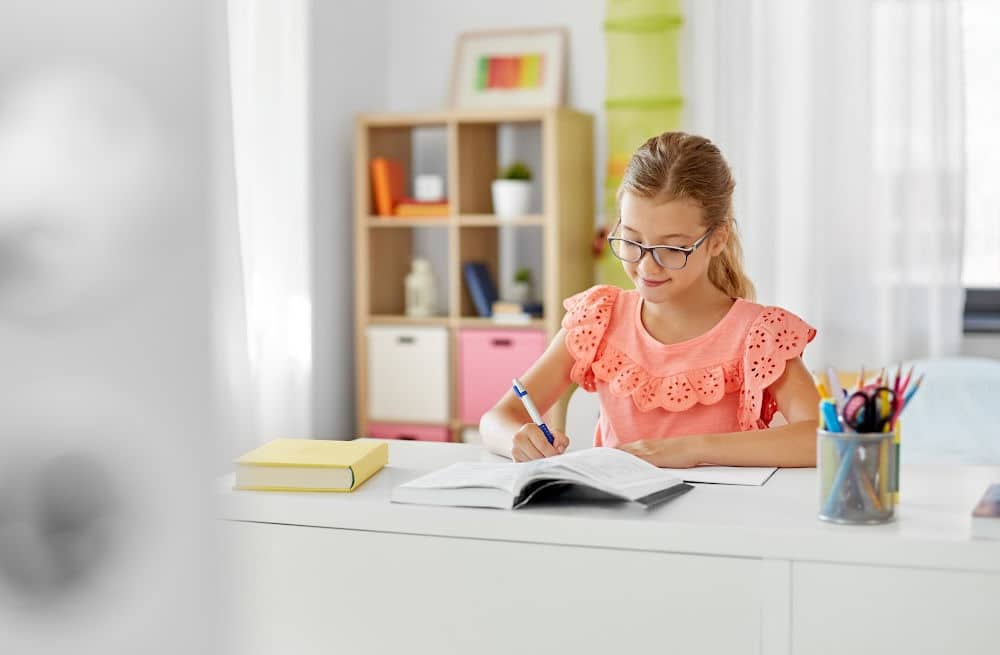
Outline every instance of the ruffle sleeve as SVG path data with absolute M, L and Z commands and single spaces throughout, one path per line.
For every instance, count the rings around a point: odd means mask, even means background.
M 777 307 L 767 307 L 750 325 L 744 346 L 742 365 L 743 382 L 738 411 L 738 422 L 741 430 L 763 429 L 768 426 L 777 410 L 777 403 L 767 389 L 783 375 L 787 362 L 801 356 L 807 344 L 815 338 L 816 330 L 794 314 Z
M 562 326 L 565 330 L 565 342 L 568 350 L 575 361 L 571 373 L 571 380 L 591 393 L 597 389 L 592 365 L 597 357 L 611 319 L 612 311 L 621 289 L 608 285 L 597 285 L 568 298 L 562 303 L 567 311 L 562 321 Z

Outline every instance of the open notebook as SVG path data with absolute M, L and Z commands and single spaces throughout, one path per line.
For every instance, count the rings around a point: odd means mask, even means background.
M 392 502 L 436 505 L 501 508 L 507 509 L 520 507 L 534 499 L 560 493 L 568 489 L 585 490 L 592 496 L 600 496 L 633 501 L 649 508 L 679 495 L 693 488 L 676 476 L 624 451 L 608 448 L 591 448 L 545 459 L 521 463 L 459 463 L 418 478 L 396 488 L 391 495 Z

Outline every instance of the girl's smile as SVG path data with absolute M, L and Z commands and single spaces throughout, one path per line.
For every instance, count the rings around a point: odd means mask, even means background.
M 640 277 L 638 279 L 640 283 L 644 286 L 649 288 L 653 288 L 658 287 L 671 281 L 673 281 L 669 278 L 662 280 L 653 280 Z

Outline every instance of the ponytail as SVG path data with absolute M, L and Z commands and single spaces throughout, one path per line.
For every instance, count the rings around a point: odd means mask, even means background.
M 744 272 L 741 240 L 736 230 L 735 221 L 730 218 L 727 241 L 725 248 L 718 256 L 713 257 L 709 265 L 708 275 L 711 282 L 730 297 L 747 299 L 751 301 L 755 300 L 755 288 L 752 282 Z

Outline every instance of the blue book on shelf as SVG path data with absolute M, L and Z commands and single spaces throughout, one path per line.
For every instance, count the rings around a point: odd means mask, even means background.
M 467 288 L 479 316 L 492 317 L 492 305 L 499 297 L 486 265 L 482 262 L 464 262 L 463 273 Z

